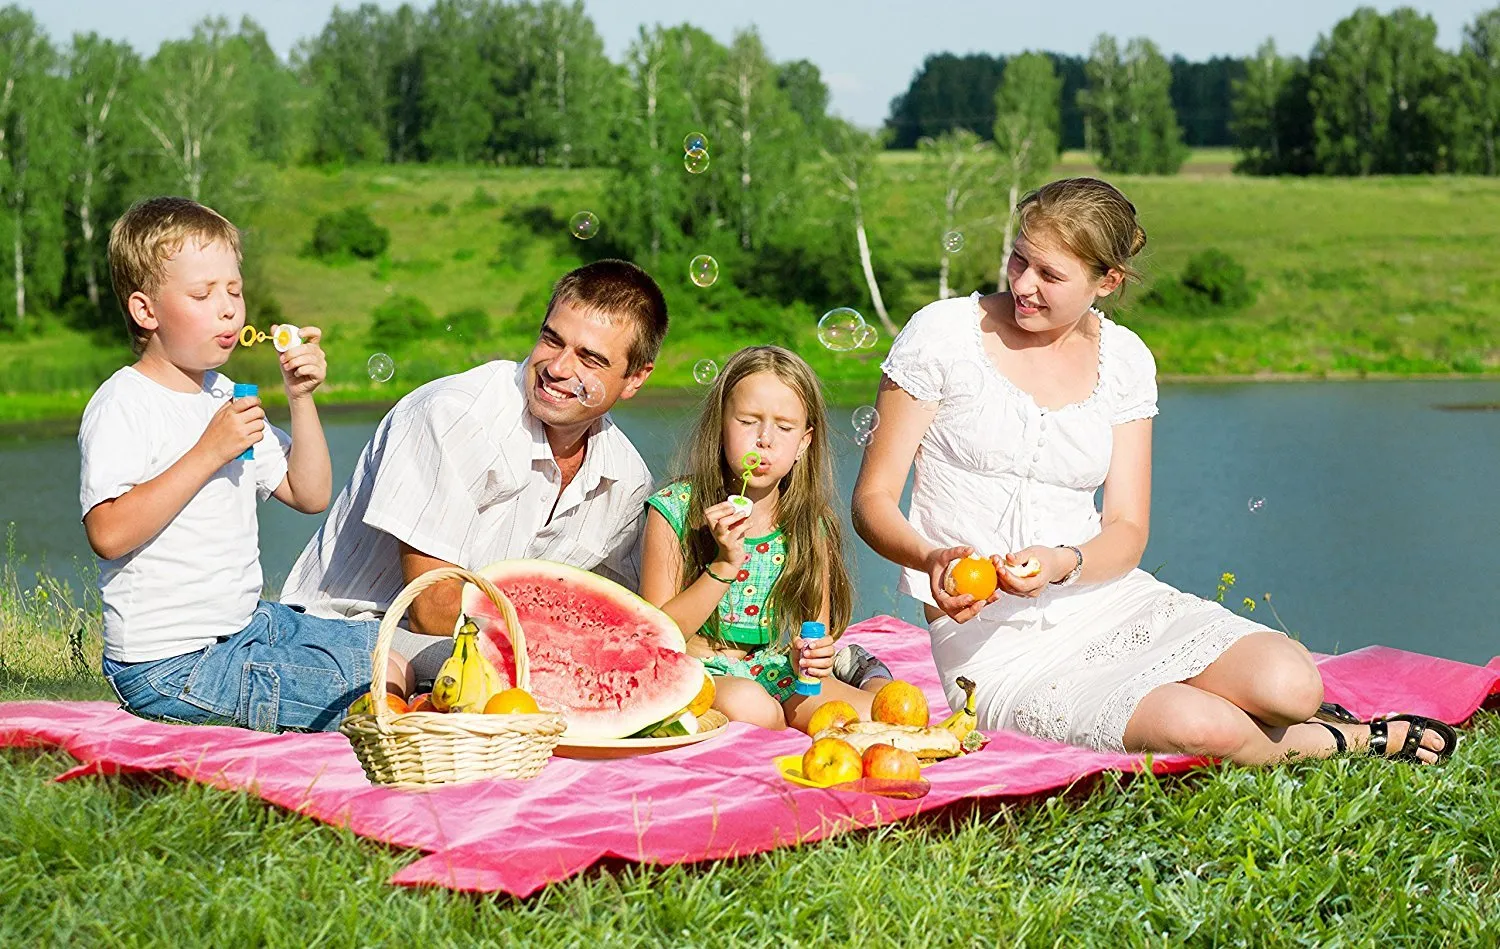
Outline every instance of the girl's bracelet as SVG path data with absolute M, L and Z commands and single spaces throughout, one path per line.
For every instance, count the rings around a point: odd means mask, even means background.
M 727 578 L 721 577 L 714 573 L 710 567 L 704 566 L 703 573 L 714 580 L 726 585 L 730 585 L 735 582 L 734 578 Z

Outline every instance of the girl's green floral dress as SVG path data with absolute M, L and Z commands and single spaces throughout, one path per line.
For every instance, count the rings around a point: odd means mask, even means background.
M 717 631 L 708 622 L 698 632 L 712 642 L 723 641 L 745 648 L 749 654 L 743 659 L 712 658 L 704 660 L 705 667 L 713 676 L 731 676 L 756 680 L 778 703 L 793 695 L 794 676 L 789 655 L 780 641 L 780 627 L 767 602 L 771 588 L 780 575 L 785 559 L 785 541 L 779 528 L 765 536 L 745 539 L 744 544 L 749 560 L 741 566 L 719 605 Z M 680 540 L 683 535 L 692 489 L 684 482 L 675 482 L 648 498 L 647 504 L 665 517 Z

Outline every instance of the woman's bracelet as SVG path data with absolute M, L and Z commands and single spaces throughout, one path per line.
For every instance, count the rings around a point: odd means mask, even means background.
M 727 578 L 721 577 L 714 573 L 709 566 L 705 566 L 702 572 L 714 580 L 726 585 L 731 585 L 736 581 L 732 578 Z

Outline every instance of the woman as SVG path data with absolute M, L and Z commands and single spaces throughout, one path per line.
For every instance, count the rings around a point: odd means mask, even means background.
M 924 601 L 935 662 L 953 705 L 962 699 L 954 680 L 961 674 L 976 681 L 981 728 L 1008 728 L 1102 750 L 1194 753 L 1255 765 L 1352 749 L 1431 763 L 1451 755 L 1457 737 L 1447 725 L 1408 715 L 1360 724 L 1337 706 L 1323 705 L 1320 675 L 1301 644 L 1213 603 L 1178 591 L 1138 569 L 1149 530 L 1152 419 L 1157 413 L 1154 359 L 1140 338 L 1093 307 L 1137 275 L 1129 262 L 1147 242 L 1130 201 L 1106 182 L 1083 178 L 1056 181 L 1025 197 L 1018 208 L 1020 232 L 1007 266 L 1009 292 L 936 302 L 915 315 L 890 349 L 876 405 L 883 423 L 867 451 L 852 501 L 855 528 L 874 550 L 903 567 L 901 590 Z M 1001 588 L 983 603 L 943 591 L 949 564 L 977 550 L 995 560 Z M 909 520 L 899 509 L 900 493 L 914 463 L 916 468 Z M 1042 569 L 1028 578 L 1004 568 L 1035 559 Z M 1102 514 L 1092 499 L 1103 485 Z

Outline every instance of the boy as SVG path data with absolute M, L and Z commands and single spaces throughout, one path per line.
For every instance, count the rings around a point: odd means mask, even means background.
M 91 546 L 99 557 L 104 619 L 104 672 L 127 711 L 168 722 L 234 724 L 265 731 L 334 729 L 351 701 L 368 688 L 376 623 L 313 619 L 280 604 L 262 601 L 255 501 L 272 496 L 302 513 L 321 513 L 331 497 L 331 461 L 311 394 L 327 375 L 317 327 L 300 327 L 303 343 L 279 355 L 290 410 L 291 436 L 267 424 L 258 398 L 232 398 L 233 383 L 215 370 L 229 359 L 245 321 L 238 229 L 216 212 L 188 199 L 166 197 L 138 202 L 113 226 L 108 246 L 111 275 L 138 361 L 116 373 L 97 390 L 86 408 L 79 434 L 83 523 Z

